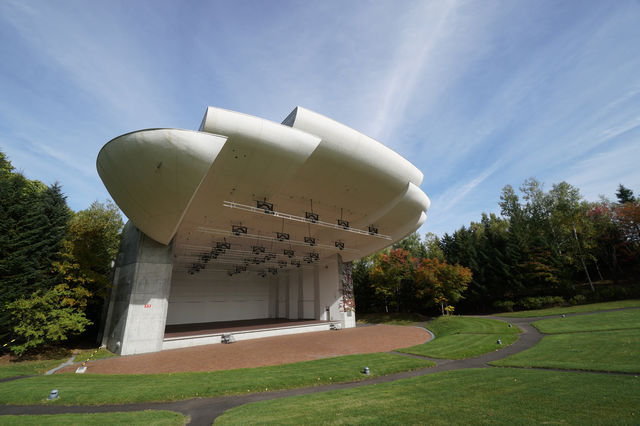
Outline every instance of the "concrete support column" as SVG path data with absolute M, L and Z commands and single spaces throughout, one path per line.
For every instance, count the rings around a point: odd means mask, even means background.
M 300 319 L 299 304 L 300 293 L 299 291 L 302 271 L 297 270 L 297 271 L 292 270 L 289 274 L 288 297 L 288 308 L 287 319 Z
M 107 316 L 103 341 L 110 351 L 124 355 L 160 351 L 162 347 L 168 307 L 168 301 L 172 270 L 172 243 L 168 245 L 159 244 L 145 235 L 129 222 L 125 227 L 116 266 L 111 300 Z
M 289 289 L 289 275 L 292 273 L 287 273 L 278 275 L 277 302 L 277 309 L 276 318 L 289 318 L 289 305 L 288 301 Z
M 269 318 L 278 318 L 278 297 L 279 277 L 269 277 L 269 301 L 268 312 Z
M 316 302 L 320 309 L 318 313 L 318 319 L 324 320 L 339 321 L 344 328 L 355 327 L 355 306 L 353 296 L 353 286 L 351 278 L 351 262 L 342 262 L 341 255 L 337 254 L 324 259 L 318 266 L 317 272 L 318 282 L 318 288 L 317 290 L 318 298 Z
M 340 306 L 340 311 L 342 315 L 343 325 L 344 328 L 351 328 L 356 326 L 355 311 L 355 303 L 352 273 L 352 262 L 343 262 L 341 256 L 338 254 L 338 269 L 340 277 L 340 291 L 341 295 Z

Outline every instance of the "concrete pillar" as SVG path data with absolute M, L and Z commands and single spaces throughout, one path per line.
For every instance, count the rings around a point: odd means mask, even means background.
M 288 297 L 288 306 L 287 319 L 299 319 L 299 306 L 300 292 L 299 292 L 301 277 L 301 270 L 291 270 L 289 274 Z
M 156 242 L 145 235 L 130 222 L 125 225 L 120 250 L 117 261 L 111 300 L 107 315 L 103 341 L 110 351 L 124 355 L 160 351 L 162 347 L 167 314 L 168 301 L 172 270 L 172 244 L 164 245 Z
M 269 277 L 269 301 L 268 314 L 269 318 L 278 318 L 278 294 L 279 280 L 279 276 L 277 277 Z
M 340 321 L 342 327 L 346 328 L 355 327 L 355 306 L 353 296 L 353 286 L 351 276 L 351 262 L 342 262 L 341 255 L 337 254 L 324 259 L 318 266 L 317 272 L 318 282 L 318 298 L 316 303 L 321 308 L 317 314 L 319 319 L 323 320 Z
M 286 272 L 288 273 L 278 275 L 277 306 L 277 318 L 288 318 L 289 316 L 288 312 L 289 306 L 288 300 L 289 290 L 289 276 L 292 272 Z
M 352 262 L 343 262 L 341 256 L 338 254 L 338 269 L 340 277 L 340 294 L 341 292 L 340 309 L 344 328 L 351 328 L 356 326 L 355 311 L 355 303 L 352 273 Z

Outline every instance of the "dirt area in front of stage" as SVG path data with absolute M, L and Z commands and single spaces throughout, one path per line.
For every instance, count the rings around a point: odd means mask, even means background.
M 197 371 L 212 371 L 285 364 L 342 355 L 390 351 L 423 343 L 430 339 L 430 334 L 420 327 L 377 325 L 332 331 L 313 332 L 241 341 L 230 344 L 216 344 L 169 350 L 147 354 L 133 355 L 90 361 L 86 373 L 103 374 L 146 374 Z M 58 372 L 73 372 L 80 364 L 74 364 Z

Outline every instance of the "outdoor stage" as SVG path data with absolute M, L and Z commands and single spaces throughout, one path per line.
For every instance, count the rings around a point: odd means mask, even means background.
M 166 326 L 162 348 L 164 350 L 211 344 L 222 343 L 224 338 L 230 338 L 235 341 L 254 339 L 310 332 L 325 331 L 340 327 L 340 321 L 306 320 L 293 320 L 277 318 L 258 319 L 201 323 L 169 325 Z

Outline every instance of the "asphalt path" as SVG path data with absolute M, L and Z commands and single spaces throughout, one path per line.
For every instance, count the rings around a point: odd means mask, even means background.
M 530 324 L 536 320 L 555 318 L 559 316 L 551 316 L 524 318 L 482 316 L 482 318 L 494 319 L 510 323 L 520 328 L 522 332 L 516 342 L 508 346 L 477 357 L 459 360 L 447 360 L 424 357 L 392 351 L 391 353 L 431 360 L 436 363 L 435 367 L 397 373 L 354 382 L 339 383 L 286 390 L 264 392 L 242 395 L 192 399 L 169 402 L 87 406 L 29 405 L 0 405 L 0 415 L 14 415 L 29 414 L 33 415 L 50 414 L 85 413 L 128 412 L 150 410 L 166 410 L 178 412 L 190 418 L 190 426 L 211 425 L 214 420 L 229 409 L 252 402 L 352 388 L 390 382 L 403 379 L 454 370 L 490 367 L 489 362 L 495 361 L 528 349 L 536 345 L 545 336 Z M 624 308 L 571 314 L 565 316 L 587 315 L 594 313 L 638 308 Z

